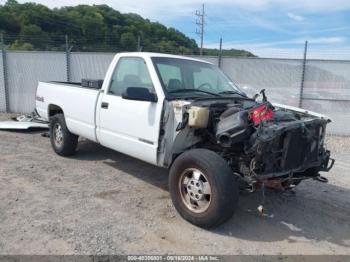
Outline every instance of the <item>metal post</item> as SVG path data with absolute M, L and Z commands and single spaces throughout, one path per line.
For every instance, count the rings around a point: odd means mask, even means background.
M 300 108 L 302 107 L 303 97 L 304 85 L 305 77 L 306 65 L 307 51 L 308 45 L 308 41 L 305 41 L 304 54 L 303 59 L 302 70 L 302 74 L 300 90 L 299 102 L 299 106 Z
M 137 41 L 137 51 L 140 52 L 141 52 L 141 38 L 139 34 Z
M 219 52 L 218 63 L 218 67 L 221 68 L 222 60 L 222 38 L 220 38 Z
M 8 84 L 6 62 L 6 54 L 4 38 L 2 31 L 1 34 L 1 44 L 2 58 L 3 76 L 4 87 L 5 97 L 5 109 L 7 113 L 10 111 L 9 98 Z
M 68 35 L 65 35 L 65 47 L 66 63 L 66 76 L 67 82 L 70 82 L 70 70 L 71 72 L 70 67 L 70 50 L 68 38 Z

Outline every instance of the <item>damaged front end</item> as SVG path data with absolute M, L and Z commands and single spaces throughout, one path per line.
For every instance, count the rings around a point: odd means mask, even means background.
M 290 189 L 304 179 L 313 178 L 324 182 L 327 180 L 319 176 L 319 171 L 329 171 L 332 167 L 334 162 L 324 144 L 327 124 L 331 121 L 326 117 L 299 109 L 290 107 L 285 108 L 280 105 L 274 106 L 267 101 L 257 102 L 252 99 L 236 99 L 227 99 L 229 100 L 201 99 L 197 100 L 185 106 L 182 122 L 177 126 L 177 131 L 184 129 L 192 137 L 200 137 L 192 147 L 198 147 L 207 148 L 216 152 L 228 161 L 234 173 L 240 177 L 252 191 L 263 185 L 283 189 Z
M 278 187 L 284 189 L 289 188 L 304 179 L 311 178 L 319 178 L 319 171 L 329 171 L 334 164 L 334 160 L 330 158 L 330 152 L 325 147 L 324 143 L 326 130 L 326 126 L 329 120 L 324 118 L 316 117 L 308 113 L 304 113 L 273 107 L 270 103 L 266 102 L 253 108 L 238 112 L 228 117 L 221 119 L 218 123 L 216 131 L 217 142 L 224 148 L 225 153 L 231 152 L 230 148 L 234 147 L 241 142 L 242 153 L 240 157 L 232 153 L 231 165 L 240 175 L 243 180 L 249 184 L 252 190 L 258 185 L 265 184 L 272 187 Z M 228 133 L 223 126 L 227 127 L 229 122 L 233 128 Z

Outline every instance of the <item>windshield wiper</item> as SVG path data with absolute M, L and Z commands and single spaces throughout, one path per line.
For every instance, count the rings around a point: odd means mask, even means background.
M 241 96 L 246 97 L 246 96 L 237 91 L 227 90 L 228 91 L 224 91 L 217 93 L 220 94 L 236 94 Z
M 214 96 L 219 96 L 220 98 L 220 95 L 218 94 L 207 91 L 202 90 L 198 89 L 193 89 L 194 88 L 190 89 L 179 89 L 171 91 L 168 92 L 171 93 L 178 93 L 193 92 L 199 92 L 207 94 Z

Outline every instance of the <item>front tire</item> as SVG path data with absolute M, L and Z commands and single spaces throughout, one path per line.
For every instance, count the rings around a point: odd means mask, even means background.
M 237 206 L 239 194 L 238 182 L 232 171 L 224 159 L 214 152 L 206 149 L 194 149 L 181 154 L 174 162 L 170 170 L 169 181 L 169 190 L 174 205 L 176 209 L 182 217 L 191 223 L 200 227 L 207 228 L 215 227 L 223 223 L 232 216 Z
M 50 139 L 52 147 L 57 154 L 63 156 L 69 156 L 74 154 L 76 150 L 78 142 L 78 136 L 71 134 L 66 125 L 65 119 L 63 114 L 58 114 L 53 116 L 50 120 Z

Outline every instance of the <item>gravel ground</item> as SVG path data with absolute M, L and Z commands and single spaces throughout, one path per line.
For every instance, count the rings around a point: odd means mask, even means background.
M 332 171 L 327 175 L 330 183 L 324 184 L 314 181 L 306 181 L 300 184 L 293 194 L 268 191 L 265 205 L 266 215 L 262 217 L 257 214 L 256 209 L 260 203 L 261 193 L 241 193 L 238 210 L 233 218 L 217 229 L 208 231 L 196 227 L 181 219 L 172 206 L 167 187 L 167 171 L 102 147 L 92 142 L 82 141 L 76 155 L 70 158 L 62 158 L 53 153 L 48 138 L 42 137 L 40 132 L 16 132 L 0 131 L 0 254 L 191 254 L 350 254 L 350 139 L 342 137 L 328 137 L 328 145 L 337 161 Z M 9 117 L 2 114 L 0 119 Z

